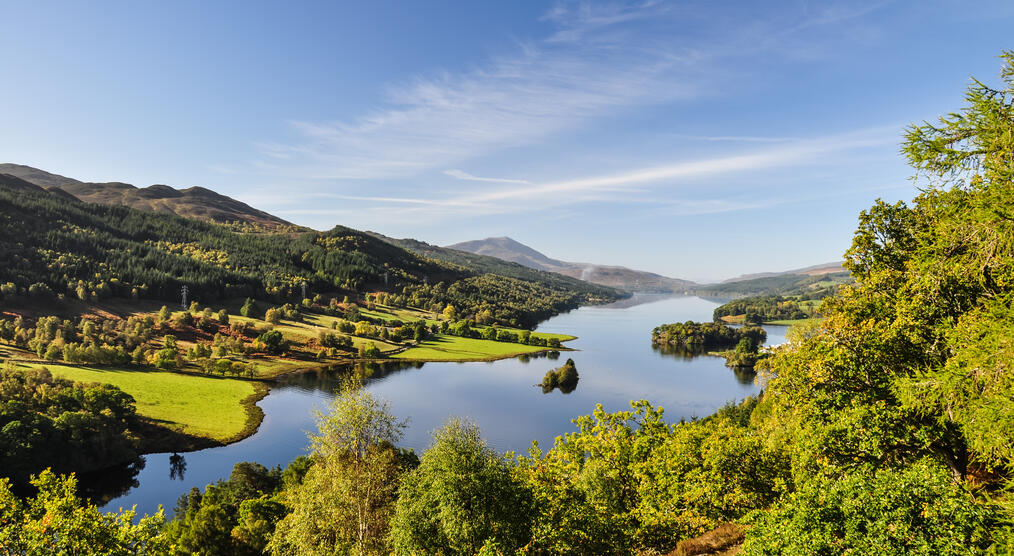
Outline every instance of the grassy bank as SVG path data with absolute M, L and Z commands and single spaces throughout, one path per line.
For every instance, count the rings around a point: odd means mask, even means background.
M 438 334 L 416 346 L 391 356 L 396 359 L 422 361 L 476 361 L 493 360 L 520 355 L 546 351 L 545 347 L 497 341 L 467 338 Z
M 822 321 L 822 317 L 812 317 L 814 318 L 798 319 L 787 319 L 779 320 L 765 321 L 764 324 L 781 325 L 790 326 L 794 325 L 814 323 Z
M 250 381 L 144 370 L 32 363 L 20 366 L 48 368 L 54 376 L 81 382 L 96 382 L 114 385 L 134 397 L 138 414 L 156 424 L 190 436 L 200 437 L 222 444 L 236 441 L 254 432 L 264 416 L 255 403 L 267 393 L 266 385 Z

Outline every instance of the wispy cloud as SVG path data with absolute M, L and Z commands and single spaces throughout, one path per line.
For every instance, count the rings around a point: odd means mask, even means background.
M 891 126 L 870 129 L 847 134 L 798 142 L 782 147 L 742 154 L 681 162 L 661 166 L 635 169 L 621 173 L 536 184 L 525 187 L 505 188 L 468 196 L 470 203 L 484 203 L 497 201 L 543 199 L 550 195 L 622 190 L 646 183 L 677 182 L 683 179 L 751 171 L 802 164 L 814 160 L 821 155 L 842 152 L 860 148 L 889 145 L 897 142 L 898 128 Z
M 453 168 L 466 161 L 505 148 L 532 145 L 559 133 L 581 128 L 593 120 L 631 110 L 715 94 L 720 84 L 743 77 L 724 74 L 723 63 L 742 59 L 743 49 L 781 48 L 780 39 L 801 29 L 858 18 L 878 8 L 883 2 L 842 1 L 800 10 L 790 19 L 746 23 L 750 30 L 731 42 L 717 33 L 732 21 L 713 23 L 715 29 L 687 32 L 688 28 L 706 23 L 696 7 L 652 0 L 602 3 L 560 2 L 541 18 L 556 27 L 545 37 L 519 41 L 514 52 L 491 58 L 467 71 L 432 74 L 389 87 L 374 110 L 344 121 L 290 121 L 294 140 L 259 143 L 262 159 L 256 164 L 261 172 L 296 179 L 335 180 L 415 177 L 437 168 Z M 710 141 L 775 142 L 761 137 L 715 136 Z M 724 17 L 740 17 L 733 10 Z
M 515 52 L 496 57 L 468 71 L 427 76 L 387 89 L 384 102 L 371 112 L 346 122 L 289 121 L 297 139 L 287 142 L 264 142 L 258 145 L 268 163 L 263 169 L 296 178 L 325 179 L 367 179 L 415 176 L 427 170 L 457 166 L 462 161 L 506 147 L 531 144 L 553 134 L 580 127 L 592 119 L 621 110 L 697 96 L 706 85 L 701 73 L 694 71 L 702 57 L 693 49 L 639 40 L 621 33 L 630 40 L 593 41 L 587 37 L 619 32 L 618 24 L 633 18 L 649 16 L 661 7 L 648 3 L 618 7 L 611 16 L 591 8 L 574 8 L 547 16 L 563 30 L 580 33 L 584 41 L 563 41 L 547 38 L 518 42 Z
M 799 141 L 800 137 L 775 137 L 753 136 L 715 136 L 693 135 L 673 134 L 672 137 L 696 141 L 719 142 L 735 142 L 758 143 L 781 143 L 795 141 Z
M 540 19 L 557 23 L 562 28 L 548 38 L 546 42 L 573 42 L 583 39 L 588 34 L 600 29 L 620 24 L 657 17 L 660 12 L 666 11 L 666 5 L 660 0 L 650 0 L 642 2 L 630 3 L 617 2 L 602 4 L 587 2 L 559 2 Z
M 473 175 L 458 169 L 450 169 L 443 171 L 444 174 L 461 180 L 494 183 L 530 184 L 530 181 L 520 179 L 500 178 L 481 177 Z
M 709 214 L 761 208 L 774 202 L 736 199 L 700 199 L 681 196 L 687 184 L 705 178 L 719 178 L 771 169 L 783 169 L 824 163 L 837 157 L 848 156 L 869 148 L 879 148 L 896 143 L 900 126 L 885 126 L 825 137 L 802 139 L 761 150 L 697 160 L 691 160 L 600 175 L 587 175 L 569 179 L 548 181 L 514 180 L 501 186 L 477 192 L 471 189 L 458 193 L 424 200 L 415 198 L 336 196 L 344 199 L 379 202 L 399 217 L 435 220 L 466 215 L 505 214 L 532 210 L 534 206 L 544 210 L 595 202 L 624 203 L 646 203 L 673 214 Z

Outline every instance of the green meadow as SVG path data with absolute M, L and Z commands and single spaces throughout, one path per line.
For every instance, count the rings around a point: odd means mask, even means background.
M 94 382 L 112 384 L 135 398 L 138 415 L 191 435 L 207 438 L 220 442 L 234 441 L 243 434 L 252 416 L 248 410 L 246 400 L 252 400 L 259 390 L 255 382 L 164 372 L 50 364 L 30 364 L 25 366 L 37 368 L 46 367 L 56 377 L 82 382 Z
M 414 347 L 392 356 L 392 358 L 423 361 L 466 361 L 498 359 L 513 356 L 545 351 L 545 347 L 478 339 L 467 338 L 438 334 Z

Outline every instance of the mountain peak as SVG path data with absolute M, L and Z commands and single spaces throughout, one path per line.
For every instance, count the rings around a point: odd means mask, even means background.
M 476 254 L 495 257 L 500 259 L 518 263 L 535 269 L 552 271 L 553 267 L 561 266 L 562 262 L 551 258 L 507 236 L 491 237 L 481 240 L 468 241 L 447 246 L 447 248 L 469 252 Z

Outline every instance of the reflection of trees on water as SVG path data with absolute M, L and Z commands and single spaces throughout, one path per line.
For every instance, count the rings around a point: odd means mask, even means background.
M 174 452 L 169 458 L 170 470 L 170 480 L 183 480 L 187 465 L 184 456 Z
M 525 364 L 529 363 L 531 360 L 538 359 L 547 358 L 551 360 L 556 360 L 560 357 L 560 352 L 555 350 L 544 351 L 527 354 L 524 354 L 517 356 L 517 360 Z
M 101 507 L 110 501 L 125 494 L 133 488 L 139 486 L 137 476 L 145 466 L 145 460 L 142 456 L 132 462 L 96 471 L 78 474 L 78 494 L 91 501 L 96 505 Z
M 753 384 L 756 378 L 757 374 L 754 368 L 750 367 L 732 367 L 735 376 L 740 384 L 748 385 Z
M 541 385 L 542 393 L 547 394 L 551 393 L 554 389 L 558 389 L 564 394 L 569 394 L 575 390 L 576 390 L 579 380 L 580 379 L 576 379 L 572 382 L 568 382 L 567 384 L 560 384 L 556 386 Z
M 388 376 L 408 369 L 420 369 L 424 366 L 424 362 L 410 362 L 393 361 L 389 362 L 361 362 L 353 364 L 339 365 L 287 375 L 278 379 L 278 384 L 285 386 L 293 386 L 305 390 L 320 390 L 330 392 L 337 391 L 341 384 L 342 378 L 347 376 L 351 373 L 355 373 L 363 379 L 366 384 L 376 381 L 382 380 Z
M 704 350 L 688 350 L 684 348 L 667 344 L 661 345 L 652 343 L 652 349 L 660 355 L 664 357 L 670 357 L 678 360 L 687 361 L 704 354 Z
M 653 350 L 661 356 L 671 358 L 682 361 L 689 361 L 697 357 L 704 355 L 705 351 L 692 351 L 670 345 L 662 345 L 652 344 Z M 738 382 L 745 385 L 753 384 L 756 377 L 756 371 L 751 367 L 736 367 L 731 367 Z

